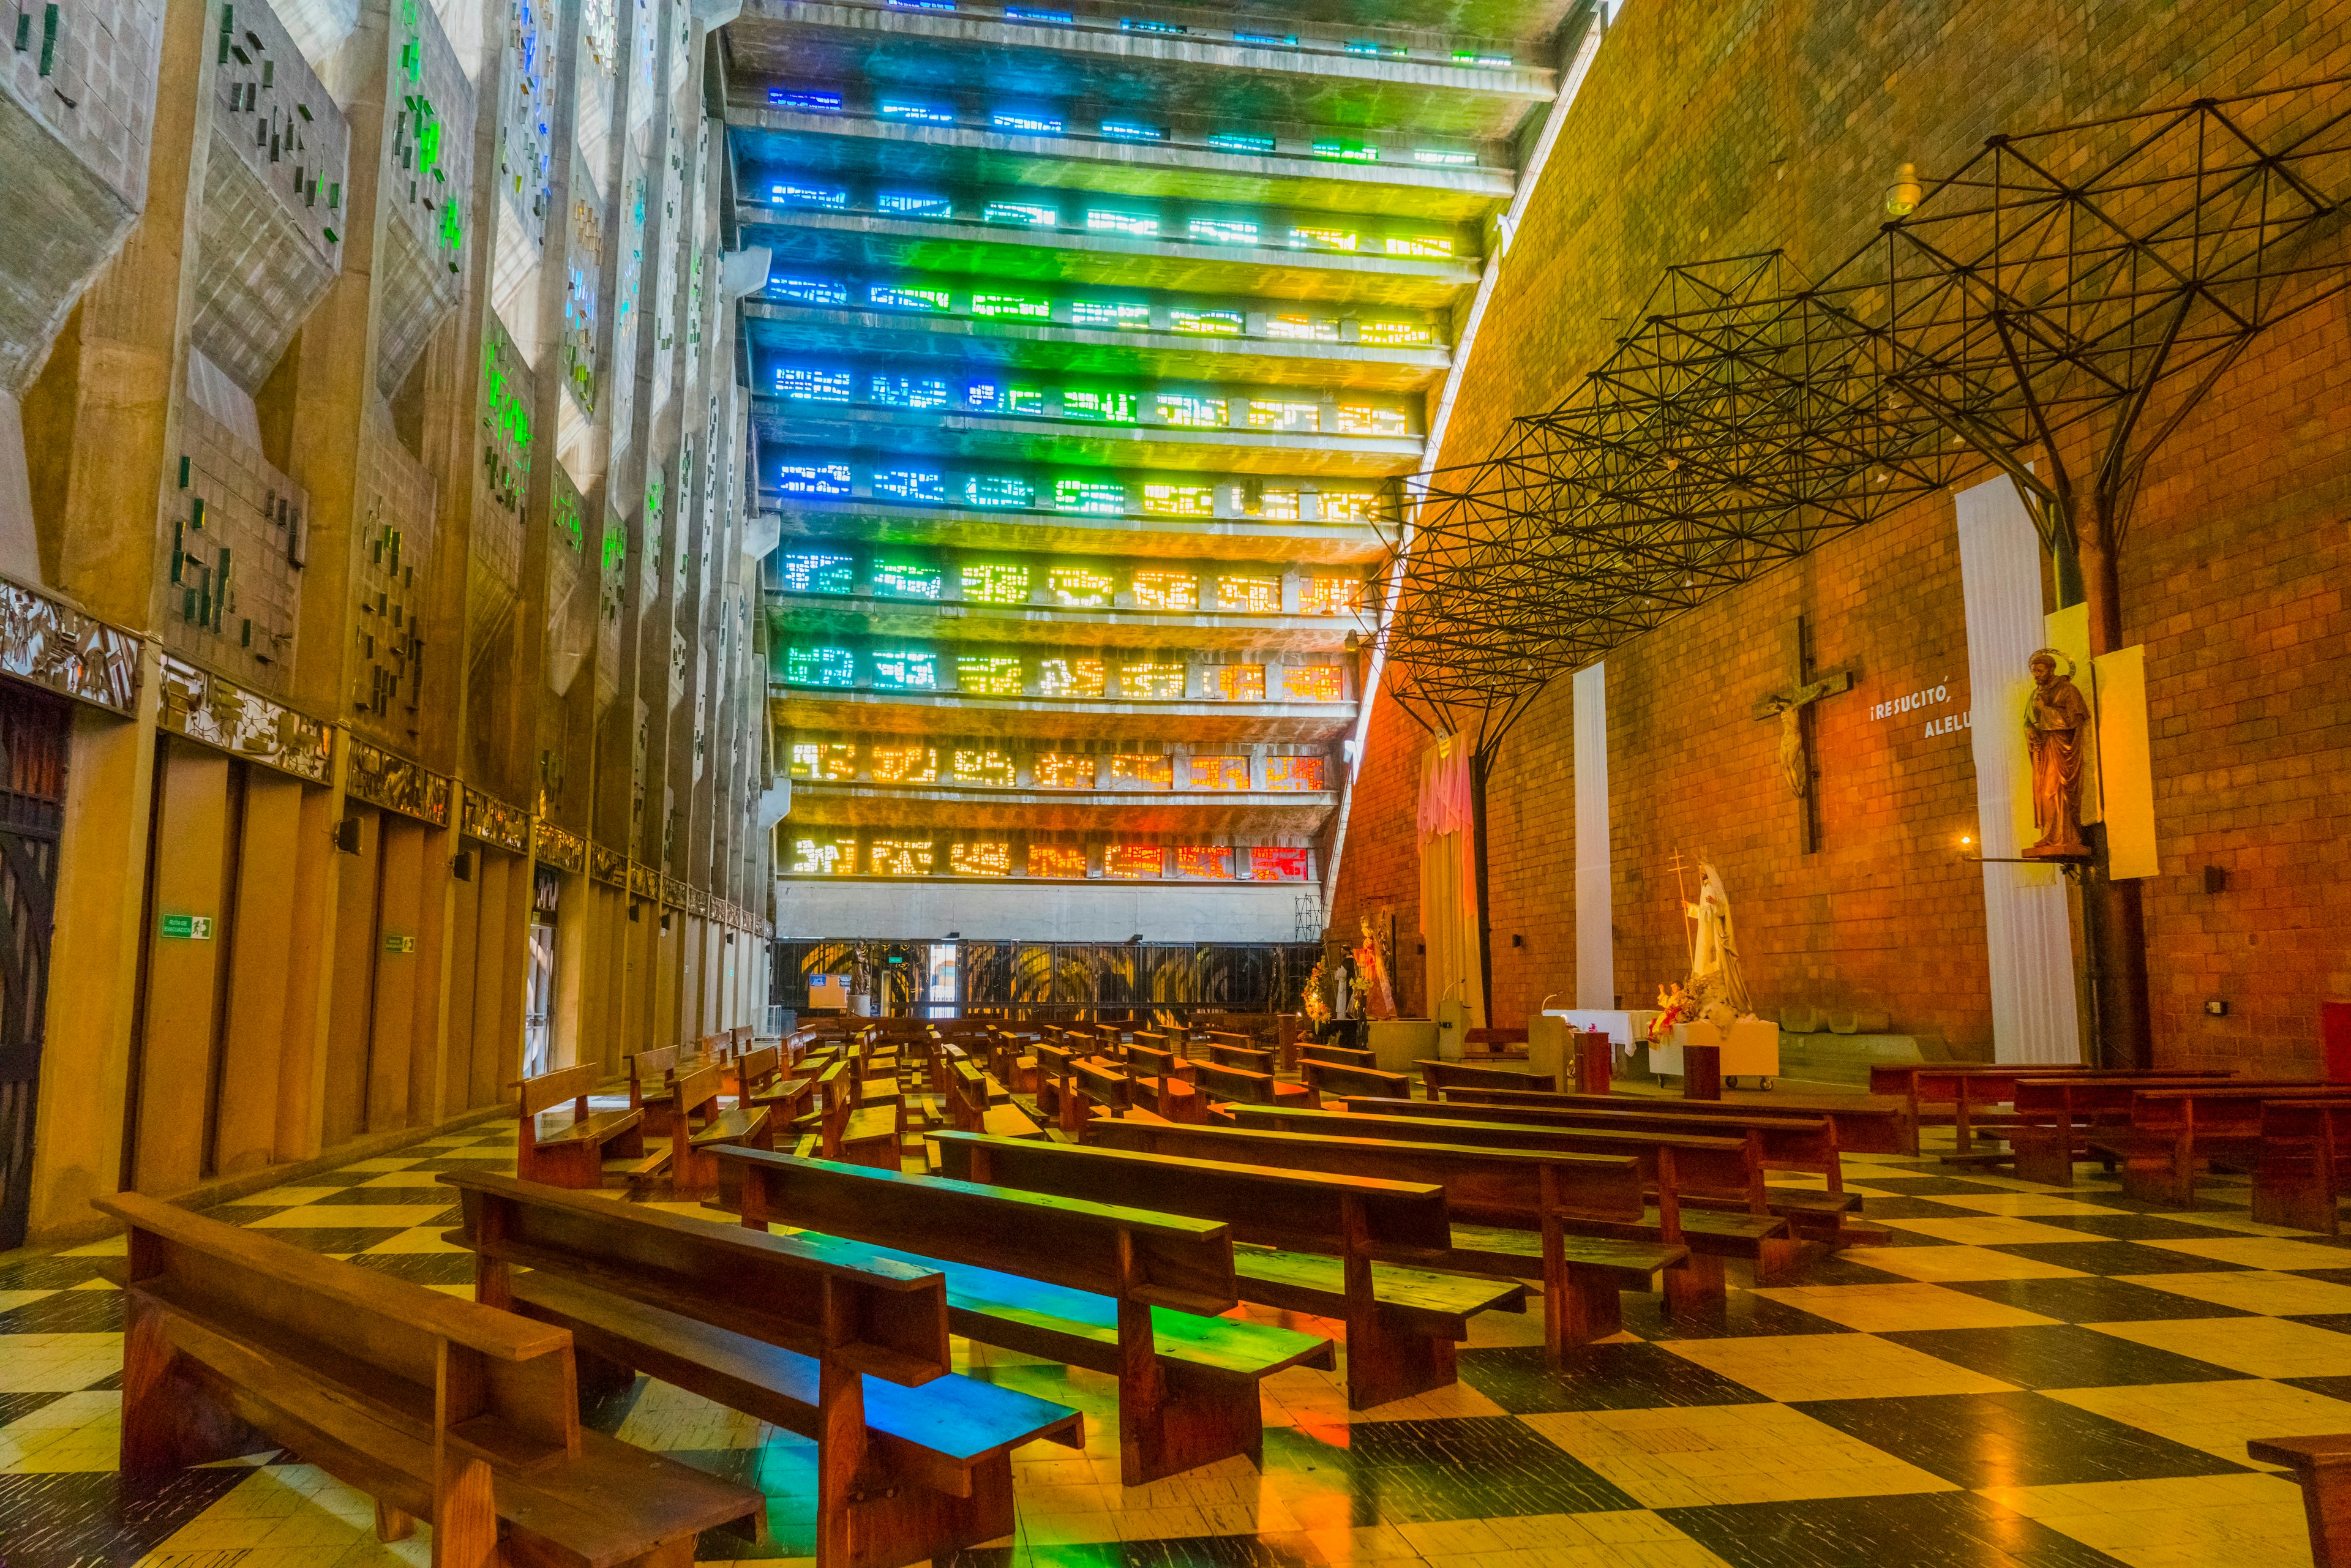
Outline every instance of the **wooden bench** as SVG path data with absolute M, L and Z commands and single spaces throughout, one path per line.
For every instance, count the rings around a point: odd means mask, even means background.
M 952 1064 L 948 1103 L 951 1119 L 958 1130 L 1026 1139 L 1042 1139 L 1045 1134 L 1030 1117 L 1008 1100 L 998 1103 L 992 1086 L 975 1063 L 961 1059 Z
M 589 1100 L 600 1075 L 594 1064 L 583 1063 L 523 1080 L 517 1085 L 517 1170 L 524 1178 L 567 1187 L 601 1186 L 608 1161 L 630 1168 L 646 1160 L 642 1109 L 591 1112 Z M 572 1103 L 568 1119 L 549 1114 L 566 1101 Z
M 432 1562 L 457 1568 L 511 1563 L 593 1568 L 690 1568 L 699 1531 L 744 1521 L 754 1536 L 764 1534 L 765 1498 L 758 1491 L 586 1429 L 579 1423 L 572 1338 L 569 1333 L 126 1192 L 92 1202 L 128 1226 L 120 1462 L 125 1483 L 152 1486 L 182 1469 L 282 1447 L 373 1500 L 380 1540 L 404 1540 L 419 1518 L 433 1524 Z M 541 1186 L 564 1201 L 619 1206 Z
M 2252 1460 L 2285 1467 L 2293 1472 L 2303 1494 L 2314 1568 L 2351 1568 L 2351 1433 L 2308 1437 L 2292 1437 L 2249 1440 L 2246 1452 Z
M 1303 1082 L 1320 1096 L 1346 1096 L 1360 1095 L 1410 1100 L 1412 1082 L 1407 1074 L 1383 1071 L 1376 1069 L 1338 1064 L 1310 1058 L 1301 1061 L 1300 1070 Z
M 1307 1105 L 1319 1103 L 1312 1090 L 1303 1085 L 1284 1083 L 1267 1072 L 1217 1065 L 1212 1062 L 1194 1062 L 1194 1082 L 1201 1093 L 1213 1100 L 1267 1105 L 1288 1103 Z
M 2252 1217 L 2257 1221 L 2332 1235 L 2341 1234 L 2339 1202 L 2351 1173 L 2351 1088 L 2339 1098 L 2303 1098 L 2264 1102 L 2261 1118 L 2259 1155 L 2252 1168 Z
M 1038 1437 L 1081 1448 L 1081 1417 L 1066 1407 L 953 1374 L 944 1276 L 853 1247 L 714 1226 L 695 1218 L 542 1190 L 496 1174 L 445 1173 L 463 1197 L 463 1227 L 448 1238 L 475 1252 L 476 1299 L 568 1330 L 608 1385 L 643 1373 L 818 1442 L 817 1562 L 893 1568 L 998 1537 L 1014 1529 L 1010 1449 Z
M 724 1159 L 721 1201 L 755 1230 L 787 1214 L 794 1226 L 893 1250 L 901 1259 L 945 1272 L 952 1331 L 978 1342 L 1114 1376 L 1119 1380 L 1122 1476 L 1134 1487 L 1238 1453 L 1262 1463 L 1262 1427 L 1258 1384 L 1292 1364 L 1333 1365 L 1330 1341 L 1291 1330 L 1217 1317 L 1238 1302 L 1229 1229 L 1214 1222 L 738 1149 Z
M 1767 1207 L 1789 1220 L 1795 1235 L 1832 1246 L 1886 1243 L 1885 1231 L 1855 1224 L 1850 1218 L 1861 1207 L 1858 1197 L 1845 1193 L 1835 1124 L 1828 1118 L 1771 1114 L 1749 1106 L 1732 1106 L 1729 1113 L 1684 1114 L 1682 1101 L 1609 1096 L 1599 1108 L 1531 1106 L 1511 1101 L 1497 1104 L 1509 1092 L 1450 1089 L 1443 1103 L 1349 1097 L 1346 1108 L 1360 1113 L 1545 1127 L 1670 1133 L 1698 1136 L 1740 1136 L 1749 1142 L 1752 1162 L 1761 1169 L 1798 1172 L 1823 1177 L 1823 1190 L 1766 1187 Z
M 1236 1239 L 1235 1265 L 1241 1300 L 1345 1322 L 1348 1406 L 1362 1410 L 1456 1383 L 1455 1345 L 1468 1337 L 1468 1320 L 1489 1310 L 1524 1312 L 1525 1286 L 1512 1281 L 1433 1272 L 1450 1260 L 1451 1237 L 1442 1186 L 1066 1145 L 1026 1144 L 946 1133 L 937 1136 L 945 1173 L 957 1178 L 1109 1205 L 1151 1208 L 1227 1223 Z
M 1318 1061 L 1338 1065 L 1376 1070 L 1376 1053 L 1368 1050 L 1358 1050 L 1333 1044 L 1310 1043 L 1301 1045 L 1298 1058 L 1301 1065 L 1306 1061 Z
M 1525 1026 L 1469 1029 L 1464 1031 L 1465 1055 L 1498 1058 L 1524 1058 L 1528 1052 L 1529 1032 Z
M 1547 1094 L 1531 1091 L 1458 1089 L 1446 1092 L 1446 1103 L 1613 1111 L 1650 1107 L 1686 1116 L 1704 1116 L 1733 1121 L 1753 1116 L 1793 1116 L 1825 1119 L 1834 1126 L 1839 1150 L 1845 1154 L 1916 1154 L 1916 1130 L 1902 1102 L 1892 1097 L 1849 1094 L 1804 1095 L 1780 1091 L 1714 1103 L 1636 1095 L 1583 1093 Z
M 1560 1155 L 1438 1145 L 1296 1134 L 1221 1125 L 1193 1127 L 1126 1122 L 1099 1129 L 1103 1145 L 1137 1152 L 1438 1186 L 1446 1192 L 1452 1238 L 1450 1267 L 1544 1282 L 1546 1341 L 1555 1364 L 1567 1349 L 1622 1332 L 1621 1289 L 1648 1290 L 1662 1271 L 1670 1281 L 1690 1260 L 1685 1244 L 1583 1233 L 1637 1225 L 1646 1211 L 1638 1163 L 1626 1156 Z
M 1275 1071 L 1276 1056 L 1274 1051 L 1251 1046 L 1225 1043 L 1212 1040 L 1207 1049 L 1209 1061 L 1218 1066 L 1245 1069 L 1270 1074 Z
M 2241 1086 L 2236 1080 L 2195 1087 L 2140 1088 L 2132 1094 L 2128 1126 L 2093 1130 L 2085 1140 L 2089 1152 L 2117 1156 L 2124 1194 L 2134 1200 L 2182 1208 L 2193 1207 L 2197 1169 L 2203 1164 L 2251 1173 L 2260 1163 L 2265 1109 L 2269 1104 L 2341 1098 L 2344 1086 L 2324 1083 L 2261 1087 Z
M 1174 1121 L 1196 1122 L 1205 1117 L 1205 1105 L 1195 1083 L 1195 1065 L 1164 1048 L 1144 1043 L 1140 1040 L 1122 1046 L 1123 1058 L 1135 1091 L 1156 1114 Z
M 1242 1126 L 1395 1142 L 1422 1142 L 1554 1154 L 1620 1155 L 1635 1158 L 1656 1207 L 1638 1224 L 1609 1234 L 1689 1246 L 1693 1258 L 1667 1284 L 1677 1301 L 1720 1301 L 1727 1293 L 1721 1260 L 1734 1256 L 1754 1262 L 1758 1284 L 1780 1283 L 1793 1276 L 1812 1244 L 1796 1239 L 1787 1218 L 1771 1213 L 1762 1170 L 1746 1139 L 1646 1130 L 1556 1128 L 1236 1104 L 1228 1113 Z
M 1280 1068 L 1284 1071 L 1294 1071 L 1298 1059 L 1298 1052 L 1304 1037 L 1305 1020 L 1302 1014 L 1280 1013 L 1276 1018 L 1276 1039 Z
M 1555 1074 L 1537 1074 L 1455 1061 L 1423 1060 L 1416 1061 L 1428 1101 L 1443 1099 L 1443 1091 L 1451 1088 L 1499 1090 L 1509 1092 L 1557 1092 L 1561 1087 Z
M 1916 1129 L 1924 1124 L 1931 1106 L 1951 1105 L 1957 1154 L 1970 1154 L 1976 1127 L 2012 1124 L 2014 1117 L 1993 1109 L 2013 1100 L 2015 1084 L 2021 1080 L 2066 1078 L 2223 1079 L 2232 1075 L 2227 1071 L 2179 1072 L 2166 1070 L 2095 1069 L 2071 1065 L 1954 1063 L 1872 1063 L 1870 1070 L 1870 1092 L 1899 1099 L 1907 1106 L 1913 1136 L 1905 1153 L 1917 1156 Z
M 1987 1135 L 2008 1144 L 2016 1177 L 2053 1186 L 2071 1187 L 2075 1161 L 2093 1156 L 2088 1142 L 2094 1131 L 2127 1123 L 2135 1094 L 2152 1088 L 2210 1086 L 2210 1079 L 2166 1079 L 2102 1075 L 2097 1077 L 2020 1078 L 2012 1084 L 2013 1124 L 1991 1130 Z M 2229 1088 L 2312 1089 L 2308 1081 L 2271 1083 L 2231 1078 Z M 1988 1162 L 1999 1158 L 1993 1154 L 1949 1156 L 1955 1161 Z
M 859 1109 L 854 1101 L 853 1064 L 841 1058 L 826 1066 L 814 1082 L 815 1109 L 793 1123 L 795 1154 L 845 1161 L 885 1170 L 899 1169 L 902 1147 L 896 1111 Z
M 672 1045 L 638 1051 L 625 1058 L 631 1109 L 642 1109 L 649 1095 L 657 1097 L 665 1092 L 674 1078 L 680 1071 L 690 1070 L 695 1064 L 694 1059 L 687 1057 L 680 1045 Z
M 813 1072 L 793 1075 L 787 1067 L 778 1046 L 766 1046 L 746 1052 L 736 1063 L 741 1103 L 748 1106 L 768 1109 L 778 1122 L 788 1124 L 806 1115 L 813 1107 L 816 1076 Z

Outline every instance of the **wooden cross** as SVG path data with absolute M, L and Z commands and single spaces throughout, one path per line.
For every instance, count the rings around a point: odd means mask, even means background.
M 1795 662 L 1793 679 L 1788 690 L 1768 695 L 1758 701 L 1754 712 L 1758 719 L 1779 718 L 1782 727 L 1780 760 L 1785 780 L 1799 803 L 1802 851 L 1808 854 L 1819 850 L 1822 831 L 1816 783 L 1820 776 L 1815 752 L 1815 721 L 1813 706 L 1823 697 L 1850 690 L 1854 677 L 1850 667 L 1817 673 L 1813 668 L 1808 620 L 1799 615 L 1794 623 Z

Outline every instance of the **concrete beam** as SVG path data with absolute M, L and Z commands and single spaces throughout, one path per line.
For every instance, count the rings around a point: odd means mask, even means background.
M 1445 308 L 1480 277 L 1477 257 L 1428 260 L 1345 253 L 1195 245 L 1181 241 L 879 216 L 854 213 L 782 209 L 747 202 L 737 212 L 748 245 L 764 245 L 806 267 L 895 272 L 909 270 L 1035 282 L 1061 282 L 1230 297 L 1324 300 Z
M 870 542 L 925 547 L 1253 561 L 1270 559 L 1312 565 L 1368 565 L 1385 558 L 1386 546 L 1374 528 L 1360 524 L 1092 516 L 1037 512 L 971 512 L 945 508 L 892 505 L 875 501 L 818 502 L 764 497 L 763 507 L 779 512 L 782 538 Z
M 1231 836 L 1288 835 L 1304 837 L 1319 832 L 1336 805 L 1336 792 L 1144 791 L 914 787 L 798 780 L 786 831 L 801 825 L 1157 833 Z
M 795 729 L 925 736 L 948 731 L 979 737 L 1123 740 L 1147 736 L 1161 743 L 1175 737 L 1191 741 L 1328 744 L 1351 729 L 1357 705 L 1352 703 L 1245 703 L 975 697 L 958 693 L 882 692 L 778 685 L 770 685 L 770 710 L 777 726 Z
M 1076 646 L 1238 649 L 1336 653 L 1356 624 L 1352 617 L 1267 615 L 1233 612 L 1171 613 L 1114 609 L 1081 610 L 1033 605 L 1012 606 L 770 591 L 766 601 L 780 634 L 786 621 L 796 634 L 911 637 L 949 642 L 1019 643 Z
M 1293 883 L 1197 883 L 1005 879 L 779 877 L 776 884 L 778 937 L 855 937 L 887 940 L 941 941 L 952 931 L 998 941 L 1117 941 L 1137 932 L 1149 943 L 1257 943 L 1293 941 L 1298 896 L 1311 884 Z

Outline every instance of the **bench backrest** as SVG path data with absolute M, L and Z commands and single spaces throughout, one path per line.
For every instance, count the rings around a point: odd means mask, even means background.
M 1124 1059 L 1131 1069 L 1153 1077 L 1165 1077 L 1176 1074 L 1180 1055 L 1175 1051 L 1156 1045 L 1144 1043 L 1139 1036 L 1136 1040 L 1126 1044 L 1122 1048 Z
M 1765 1212 L 1763 1175 L 1756 1152 L 1743 1137 L 1631 1130 L 1531 1127 L 1464 1120 L 1420 1119 L 1252 1105 L 1233 1107 L 1229 1113 L 1242 1125 L 1330 1135 L 1558 1153 L 1624 1154 L 1639 1161 L 1645 1180 L 1673 1187 L 1680 1196 L 1703 1195 L 1738 1197 L 1754 1212 Z
M 1533 1126 L 1612 1128 L 1686 1133 L 1704 1136 L 1750 1136 L 1757 1143 L 1764 1166 L 1835 1174 L 1841 1162 L 1834 1123 L 1827 1117 L 1770 1113 L 1767 1107 L 1750 1110 L 1744 1114 L 1684 1113 L 1677 1101 L 1658 1101 L 1653 1106 L 1614 1096 L 1617 1103 L 1604 1109 L 1539 1107 L 1494 1103 L 1495 1091 L 1450 1091 L 1442 1103 L 1348 1098 L 1349 1109 L 1381 1115 L 1496 1122 Z
M 1624 1155 L 1552 1155 L 1489 1148 L 1308 1134 L 1238 1127 L 1194 1125 L 1129 1119 L 1090 1129 L 1093 1146 L 1438 1186 L 1445 1190 L 1451 1218 L 1479 1223 L 1532 1228 L 1541 1222 L 1547 1169 L 1555 1211 L 1591 1220 L 1637 1223 L 1646 1212 L 1645 1184 L 1637 1160 Z
M 1195 1082 L 1201 1090 L 1212 1097 L 1250 1103 L 1270 1104 L 1274 1098 L 1276 1081 L 1271 1074 L 1253 1070 L 1222 1066 L 1212 1062 L 1194 1062 Z
M 463 1195 L 463 1243 L 475 1252 L 482 1280 L 496 1291 L 505 1269 L 549 1270 L 606 1291 L 899 1384 L 916 1386 L 952 1371 L 944 1275 L 852 1246 L 718 1226 L 642 1206 L 630 1206 L 490 1173 L 450 1172 L 441 1177 Z
M 2049 1078 L 2019 1078 L 2011 1087 L 2010 1100 L 2018 1114 L 2050 1121 L 2064 1117 L 2129 1110 L 2135 1095 L 2143 1089 L 2175 1086 L 2192 1087 L 2210 1080 L 2138 1076 L 2112 1076 L 2083 1077 L 2078 1075 Z M 2255 1085 L 2256 1081 L 2231 1080 L 2231 1087 Z M 2297 1081 L 2294 1087 L 2305 1086 L 2308 1081 Z
M 1210 1060 L 1217 1065 L 1242 1068 L 1261 1071 L 1270 1071 L 1274 1065 L 1275 1054 L 1272 1051 L 1258 1049 L 1252 1045 L 1238 1045 L 1223 1042 L 1213 1038 L 1208 1049 Z
M 1301 1046 L 1299 1055 L 1301 1061 L 1311 1060 L 1324 1061 L 1339 1065 L 1369 1068 L 1376 1068 L 1376 1053 L 1369 1050 L 1359 1050 L 1331 1044 L 1306 1043 Z
M 658 1094 L 680 1065 L 683 1053 L 681 1046 L 671 1045 L 638 1051 L 627 1057 L 630 1102 L 632 1108 L 642 1107 L 649 1093 Z
M 2193 1088 L 2140 1089 L 2134 1096 L 2130 1111 L 2133 1127 L 2153 1131 L 2193 1130 L 2209 1133 L 2254 1133 L 2262 1126 L 2264 1104 L 2341 1097 L 2345 1087 L 2322 1082 L 2252 1087 L 2228 1082 Z
M 167 1337 L 172 1349 L 212 1366 L 234 1386 L 310 1385 L 316 1396 L 295 1413 L 381 1464 L 396 1466 L 397 1454 L 379 1451 L 386 1410 L 395 1425 L 463 1432 L 462 1440 L 517 1465 L 580 1452 L 571 1334 L 131 1193 L 92 1199 L 129 1227 L 126 1283 L 134 1314 L 161 1309 L 189 1326 Z M 127 1338 L 127 1360 L 140 1354 L 136 1327 Z M 125 1366 L 134 1382 L 162 1370 Z M 402 1472 L 431 1483 L 431 1470 Z
M 2265 1144 L 2279 1145 L 2299 1141 L 2312 1145 L 2317 1156 L 2332 1160 L 2351 1155 L 2351 1087 L 2346 1087 L 2338 1097 L 2272 1100 L 2262 1102 L 2259 1131 Z
M 1443 1188 L 1434 1184 L 1345 1176 L 964 1133 L 935 1134 L 946 1174 L 958 1178 L 1104 1204 L 1146 1207 L 1227 1223 L 1238 1241 L 1349 1255 L 1360 1250 L 1401 1261 L 1435 1261 L 1452 1247 Z
M 596 1087 L 600 1071 L 594 1063 L 580 1063 L 522 1080 L 518 1086 L 517 1105 L 519 1120 L 528 1122 L 543 1112 L 569 1101 L 574 1103 L 576 1113 L 586 1114 L 585 1101 Z
M 1372 1068 L 1339 1064 L 1309 1059 L 1301 1062 L 1300 1071 L 1303 1082 L 1321 1092 L 1348 1095 L 1357 1094 L 1409 1099 L 1411 1086 L 1408 1075 L 1384 1071 Z
M 1450 1088 L 1480 1088 L 1553 1093 L 1561 1088 L 1556 1074 L 1535 1074 L 1453 1061 L 1422 1060 L 1416 1062 L 1431 1099 L 1437 1098 L 1443 1090 Z
M 2013 1082 L 2024 1079 L 2085 1078 L 2227 1078 L 2232 1075 L 2229 1070 L 2095 1069 L 2064 1064 L 1917 1063 L 1872 1063 L 1870 1092 L 1915 1098 L 1920 1103 L 1954 1103 L 1963 1091 L 1973 1103 L 1992 1103 L 2011 1099 Z
M 727 1146 L 719 1150 L 722 1206 L 732 1197 L 747 1224 L 775 1218 L 828 1235 L 1131 1301 L 1200 1313 L 1223 1312 L 1238 1301 L 1229 1230 L 1220 1224 L 1130 1208 L 1013 1192 L 944 1179 Z
M 1109 1067 L 1098 1059 L 1088 1058 L 1076 1061 L 1071 1063 L 1072 1074 L 1081 1092 L 1095 1103 L 1110 1107 L 1115 1115 L 1132 1107 L 1132 1082 L 1126 1075 Z
M 1480 1043 L 1491 1045 L 1526 1045 L 1529 1041 L 1529 1031 L 1525 1026 L 1474 1028 L 1465 1030 L 1465 1043 Z

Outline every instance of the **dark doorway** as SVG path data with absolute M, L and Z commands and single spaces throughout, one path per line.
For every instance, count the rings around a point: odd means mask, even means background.
M 62 824 L 69 712 L 65 703 L 0 680 L 0 1252 L 24 1245 L 28 1220 L 36 1099 L 42 1043 L 59 837 Z

